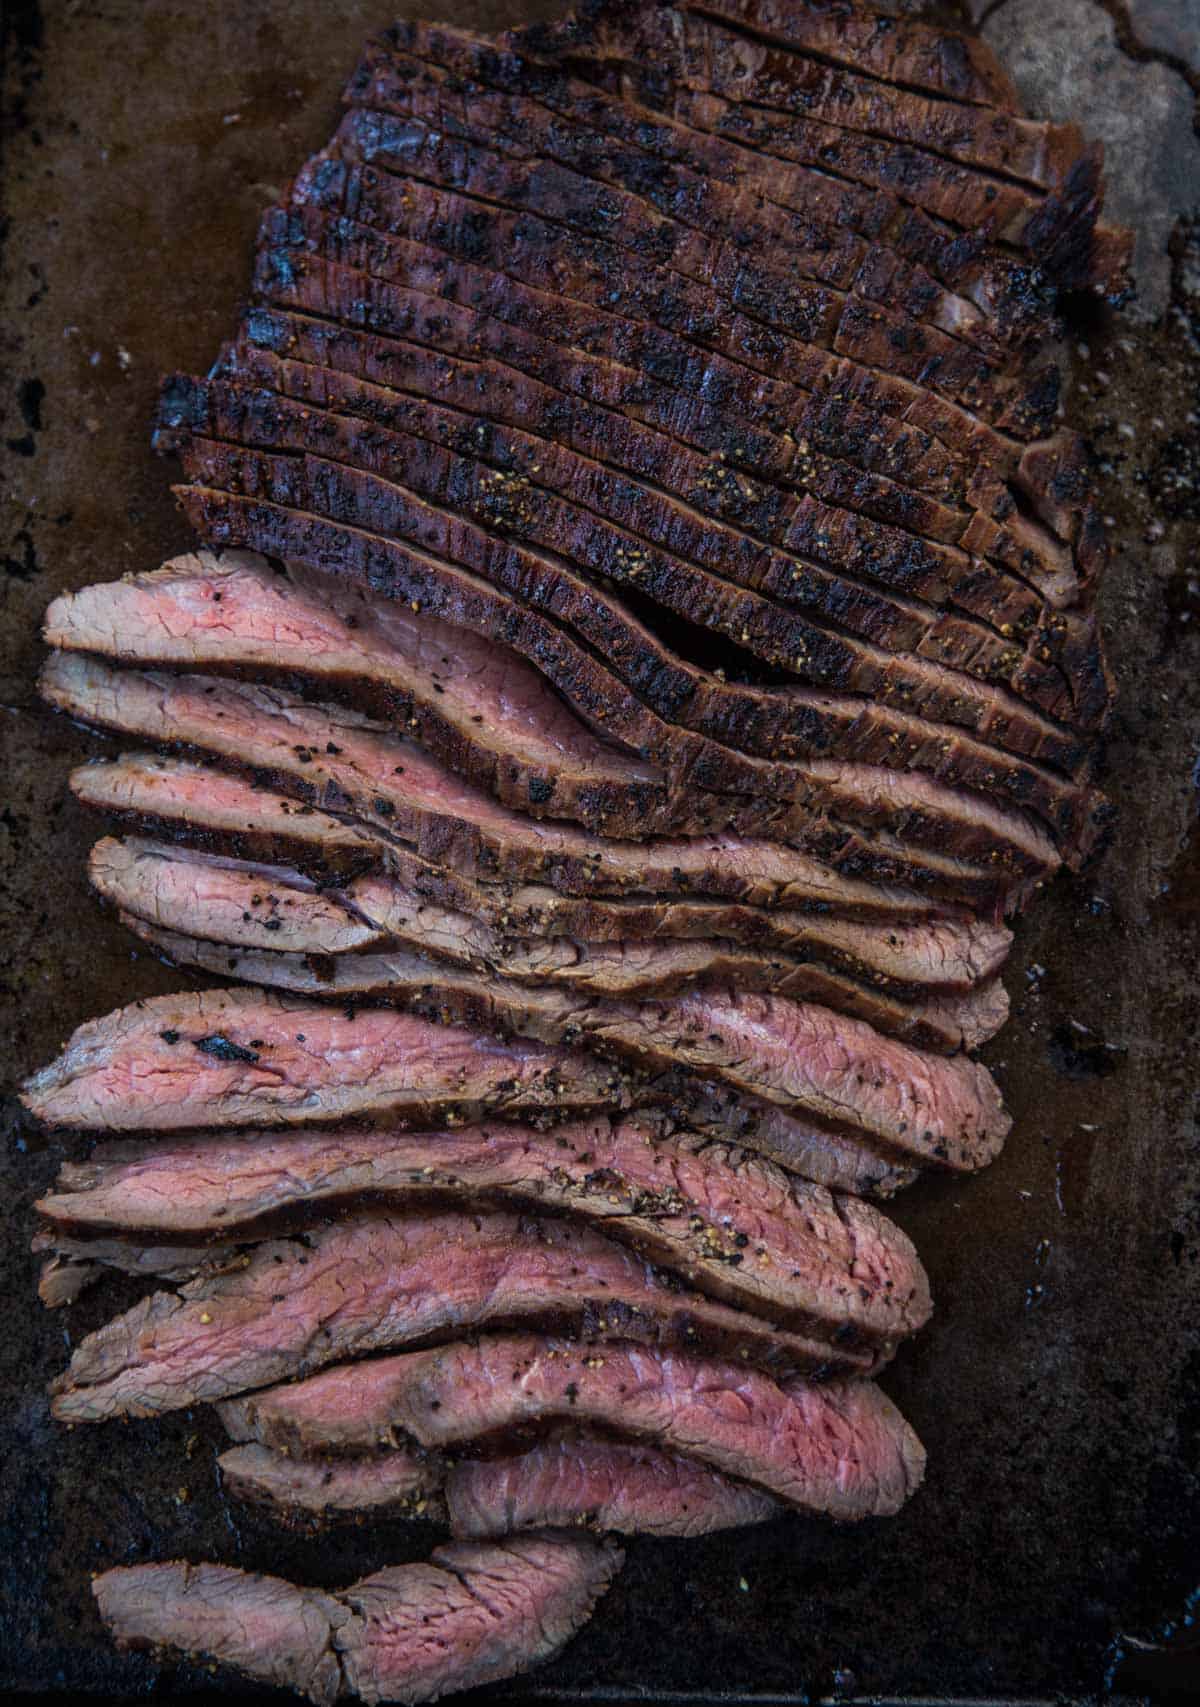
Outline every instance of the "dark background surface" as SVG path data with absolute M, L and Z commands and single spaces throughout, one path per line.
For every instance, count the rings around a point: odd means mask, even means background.
M 1021 926 L 1008 977 L 1015 1017 L 988 1052 L 1017 1122 L 1005 1156 L 982 1178 L 921 1184 L 895 1207 L 931 1269 L 937 1319 L 885 1381 L 930 1448 L 928 1485 L 898 1520 L 844 1531 L 797 1520 L 693 1544 L 632 1543 L 626 1569 L 585 1634 L 522 1694 L 702 1694 L 1094 1697 L 1136 1637 L 1156 1642 L 1174 1622 L 1186 1646 L 1188 1596 L 1200 1583 L 1197 1477 L 1200 1460 L 1197 1000 L 1200 864 L 1191 771 L 1200 745 L 1199 428 L 1200 263 L 1177 232 L 1172 309 L 1157 325 L 1085 311 L 1072 339 L 1073 417 L 1090 436 L 1116 555 L 1102 604 L 1123 690 L 1108 762 L 1121 822 L 1115 845 L 1094 872 L 1055 885 Z M 146 439 L 157 377 L 167 367 L 203 371 L 234 324 L 258 213 L 335 123 L 337 92 L 367 30 L 388 20 L 387 0 L 221 0 L 217 3 L 8 4 L 3 406 L 0 867 L 0 1055 L 6 1084 L 45 1061 L 83 1018 L 182 980 L 142 954 L 88 898 L 83 868 L 90 833 L 65 790 L 69 766 L 98 745 L 40 712 L 33 695 L 40 612 L 57 591 L 153 564 L 190 542 Z M 3 1147 L 3 1315 L 0 1339 L 0 1688 L 103 1694 L 195 1695 L 218 1687 L 206 1673 L 111 1654 L 91 1607 L 89 1572 L 152 1557 L 210 1558 L 332 1586 L 426 1550 L 431 1535 L 396 1524 L 291 1539 L 220 1497 L 213 1467 L 220 1432 L 206 1414 L 72 1432 L 50 1424 L 43 1391 L 77 1337 L 127 1300 L 113 1284 L 64 1313 L 44 1313 L 34 1300 L 30 1205 L 61 1159 L 12 1120 Z M 446 1 L 439 15 L 485 27 L 534 16 L 533 8 Z M 1116 1675 L 1141 1688 L 1137 1660 Z

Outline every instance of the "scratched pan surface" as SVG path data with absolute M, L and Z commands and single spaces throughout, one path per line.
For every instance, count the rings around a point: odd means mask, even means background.
M 930 1448 L 929 1484 L 898 1521 L 844 1531 L 798 1520 L 705 1543 L 630 1545 L 627 1567 L 587 1633 L 523 1692 L 538 1698 L 899 1696 L 1085 1698 L 1102 1689 L 1119 1634 L 1156 1638 L 1196 1584 L 1197 1496 L 1196 952 L 1200 921 L 1190 776 L 1200 730 L 1200 617 L 1194 580 L 1196 436 L 1195 297 L 1162 330 L 1090 319 L 1077 415 L 1094 439 L 1118 554 L 1104 602 L 1124 692 L 1109 764 L 1122 827 L 1112 852 L 1085 880 L 1056 885 L 1022 927 L 1009 973 L 1015 1018 L 989 1053 L 1017 1121 L 1006 1155 L 978 1181 L 923 1184 L 896 1207 L 933 1274 L 938 1315 L 886 1381 Z M 95 744 L 39 712 L 32 695 L 39 613 L 57 591 L 152 564 L 189 543 L 146 439 L 156 379 L 169 366 L 202 370 L 233 326 L 257 213 L 334 124 L 337 91 L 367 30 L 387 19 L 386 0 L 234 0 L 188 5 L 119 0 L 15 7 L 9 2 L 5 351 L 4 801 L 0 810 L 5 1082 L 49 1058 L 74 1024 L 134 996 L 178 987 L 181 977 L 143 956 L 88 899 L 82 871 L 90 832 L 64 788 L 68 767 Z M 61 1155 L 11 1121 L 3 1159 L 4 1317 L 0 1335 L 0 1686 L 108 1699 L 157 1689 L 178 1699 L 218 1698 L 230 1680 L 111 1654 L 91 1608 L 89 1573 L 114 1563 L 164 1557 L 212 1558 L 330 1586 L 424 1551 L 431 1535 L 401 1526 L 362 1527 L 314 1541 L 287 1537 L 220 1496 L 213 1468 L 219 1433 L 203 1411 L 155 1423 L 66 1431 L 51 1425 L 42 1392 L 75 1338 L 126 1300 L 114 1287 L 63 1313 L 43 1313 L 34 1302 L 29 1209 Z M 456 0 L 441 15 L 484 26 L 534 14 Z M 1144 538 L 1156 513 L 1166 536 Z

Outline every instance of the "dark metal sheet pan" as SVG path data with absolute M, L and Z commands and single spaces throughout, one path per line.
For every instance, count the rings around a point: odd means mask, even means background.
M 800 1520 L 681 1546 L 639 1542 L 599 1616 L 556 1666 L 506 1693 L 544 1702 L 797 1702 L 811 1699 L 1088 1700 L 1107 1687 L 1123 1632 L 1155 1641 L 1197 1584 L 1198 1342 L 1196 951 L 1200 934 L 1200 843 L 1192 843 L 1192 767 L 1200 742 L 1200 608 L 1196 572 L 1196 300 L 1185 295 L 1160 329 L 1092 316 L 1074 346 L 1075 412 L 1097 452 L 1117 556 L 1103 602 L 1123 691 L 1109 768 L 1121 826 L 1108 858 L 1081 881 L 1057 883 L 1022 926 L 1008 977 L 1015 1017 L 990 1052 L 1017 1121 L 1006 1155 L 977 1181 L 924 1183 L 896 1206 L 932 1271 L 938 1316 L 886 1381 L 930 1447 L 929 1485 L 898 1521 L 842 1531 Z M 33 693 L 39 612 L 57 591 L 156 562 L 189 542 L 146 436 L 158 374 L 174 366 L 203 370 L 234 323 L 257 213 L 334 123 L 337 92 L 366 32 L 388 18 L 381 0 L 52 0 L 45 5 L 7 5 L 4 312 L 3 797 L 0 807 L 4 1080 L 47 1059 L 76 1022 L 136 995 L 172 989 L 181 979 L 138 951 L 87 896 L 83 864 L 90 831 L 66 795 L 68 766 L 96 744 L 39 712 Z M 213 1469 L 219 1431 L 205 1413 L 73 1433 L 50 1425 L 42 1390 L 75 1338 L 124 1300 L 113 1286 L 62 1315 L 34 1303 L 29 1205 L 61 1159 L 12 1120 L 3 1155 L 4 1317 L 0 1335 L 0 1687 L 103 1700 L 143 1694 L 154 1680 L 175 1700 L 217 1697 L 211 1675 L 110 1653 L 91 1608 L 89 1571 L 151 1556 L 212 1557 L 332 1586 L 422 1551 L 430 1537 L 405 1526 L 373 1526 L 305 1542 L 222 1499 Z M 533 9 L 447 0 L 442 16 L 493 27 Z M 1115 1675 L 1148 1689 L 1144 1660 Z

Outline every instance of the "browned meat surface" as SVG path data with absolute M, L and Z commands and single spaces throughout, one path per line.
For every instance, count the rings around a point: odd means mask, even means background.
M 583 1624 L 623 1562 L 616 1546 L 580 1535 L 519 1536 L 498 1544 L 455 1542 L 435 1548 L 428 1563 L 386 1568 L 334 1595 L 214 1564 L 169 1563 L 119 1568 L 98 1576 L 93 1586 L 101 1617 L 121 1647 L 170 1648 L 217 1662 L 260 1682 L 289 1687 L 323 1707 L 346 1695 L 366 1701 L 423 1702 L 523 1672 L 558 1652 Z

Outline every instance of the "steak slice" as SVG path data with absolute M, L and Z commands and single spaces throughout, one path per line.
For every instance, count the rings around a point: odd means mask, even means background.
M 500 473 L 523 480 L 531 495 L 551 491 L 564 519 L 568 504 L 672 554 L 640 566 L 634 591 L 651 597 L 674 584 L 720 593 L 731 610 L 748 607 L 724 583 L 752 592 L 746 628 L 803 680 L 874 691 L 898 708 L 960 723 L 1008 711 L 1013 740 L 1036 751 L 1070 750 L 1077 737 L 1054 724 L 1093 725 L 1107 715 L 1110 693 L 1093 622 L 1021 606 L 1022 644 L 1016 644 L 1000 578 L 963 567 L 964 585 L 988 580 L 998 593 L 985 621 L 930 607 L 861 583 L 856 576 L 798 558 L 813 511 L 803 470 L 794 495 L 687 450 L 619 416 L 590 411 L 535 382 L 516 384 L 496 362 L 459 372 L 454 390 L 443 359 L 411 353 L 402 376 L 415 396 L 316 365 L 278 358 L 253 347 L 227 359 L 225 371 L 241 385 L 252 383 L 309 408 L 298 437 L 311 450 L 327 453 L 329 428 L 343 417 L 460 449 Z M 187 384 L 168 380 L 169 417 L 183 410 Z M 577 542 L 582 537 L 578 518 L 561 524 Z M 545 419 L 543 437 L 521 429 Z M 918 520 L 904 515 L 915 544 Z M 804 422 L 791 430 L 803 440 Z
M 267 1507 L 275 1517 L 295 1526 L 316 1527 L 342 1519 L 378 1515 L 442 1520 L 443 1504 L 440 1496 L 445 1473 L 441 1460 L 428 1454 L 397 1451 L 362 1459 L 298 1459 L 251 1443 L 226 1450 L 217 1461 L 222 1488 L 237 1499 Z M 514 1524 L 513 1529 L 551 1526 Z M 557 1527 L 571 1527 L 569 1521 Z
M 471 1120 L 486 1112 L 578 1113 L 621 1106 L 628 1094 L 612 1067 L 581 1053 L 516 1039 L 505 1042 L 426 1022 L 394 1010 L 349 1011 L 238 989 L 182 993 L 139 1001 L 77 1028 L 59 1059 L 28 1080 L 21 1096 L 28 1110 L 52 1128 L 141 1132 L 265 1125 L 324 1125 L 343 1118 L 433 1125 L 446 1118 Z
M 79 767 L 70 777 L 71 788 L 82 804 L 217 857 L 294 866 L 312 879 L 349 881 L 351 903 L 383 929 L 398 930 L 407 922 L 401 895 L 412 894 L 420 906 L 450 908 L 502 930 L 543 937 L 568 936 L 597 941 L 723 937 L 800 954 L 820 928 L 854 959 L 874 960 L 862 936 L 838 934 L 839 924 L 887 925 L 869 937 L 905 951 L 908 925 L 930 926 L 928 968 L 935 962 L 945 968 L 947 986 L 991 975 L 1007 955 L 1012 935 L 1001 926 L 949 916 L 919 893 L 854 880 L 792 853 L 787 905 L 775 908 L 666 895 L 603 900 L 566 897 L 546 885 L 480 883 L 401 849 L 364 828 L 334 818 L 308 805 L 259 789 L 234 774 L 172 758 L 135 754 Z M 371 866 L 397 874 L 358 885 L 355 874 Z M 913 978 L 906 954 L 900 967 L 891 963 L 888 974 Z M 958 932 L 979 932 L 960 950 Z
M 45 1255 L 38 1282 L 39 1299 L 48 1308 L 59 1308 L 73 1303 L 83 1291 L 110 1270 L 125 1273 L 140 1279 L 181 1280 L 193 1278 L 199 1273 L 216 1270 L 235 1260 L 237 1253 L 231 1246 L 210 1244 L 200 1245 L 166 1244 L 158 1246 L 136 1245 L 123 1238 L 73 1238 L 59 1230 L 43 1228 L 33 1237 L 31 1252 Z
M 907 1237 L 874 1208 L 782 1174 L 773 1164 L 736 1146 L 664 1130 L 661 1121 L 599 1117 L 542 1133 L 531 1127 L 501 1124 L 421 1133 L 310 1130 L 300 1134 L 262 1132 L 101 1146 L 86 1163 L 64 1163 L 54 1192 L 35 1206 L 50 1226 L 39 1238 L 62 1250 L 65 1231 L 163 1238 L 241 1237 L 280 1211 L 339 1205 L 363 1195 L 401 1208 L 438 1198 L 520 1205 L 578 1216 L 681 1275 L 701 1291 L 781 1323 L 843 1340 L 889 1342 L 917 1332 L 931 1312 L 927 1278 Z M 95 1238 L 71 1246 L 83 1254 L 108 1242 Z M 113 1240 L 117 1252 L 137 1254 L 143 1247 Z M 204 1258 L 206 1253 L 176 1250 L 177 1257 Z
M 323 1707 L 348 1694 L 370 1703 L 395 1700 L 418 1703 L 518 1674 L 556 1654 L 584 1624 L 621 1565 L 623 1556 L 613 1544 L 581 1535 L 538 1534 L 495 1544 L 454 1542 L 435 1549 L 429 1562 L 386 1568 L 334 1595 L 214 1564 L 154 1564 L 111 1569 L 92 1584 L 102 1619 L 121 1648 L 172 1648 L 231 1667 L 258 1682 L 291 1688 Z
M 569 951 L 557 976 L 547 984 L 537 977 L 536 953 L 533 982 L 501 977 L 469 961 L 465 970 L 426 957 L 423 949 L 315 958 L 310 950 L 287 952 L 232 946 L 166 929 L 135 914 L 121 912 L 122 923 L 170 963 L 326 1001 L 392 1003 L 434 1017 L 556 1041 L 587 1035 L 595 1020 L 590 1009 L 581 1023 L 577 1006 L 598 996 L 600 1013 L 609 1011 L 602 998 L 661 999 L 665 1002 L 699 983 L 709 988 L 767 992 L 783 999 L 819 1004 L 913 1046 L 947 1055 L 976 1049 L 996 1034 L 1009 1016 L 1007 992 L 997 978 L 967 994 L 918 993 L 909 999 L 810 964 L 788 969 L 784 977 L 745 955 L 704 953 L 714 945 L 614 945 L 597 949 L 587 961 Z
M 869 1373 L 889 1358 L 891 1344 L 856 1347 L 854 1332 L 831 1340 L 787 1330 L 690 1290 L 588 1227 L 494 1211 L 476 1214 L 447 1210 L 434 1214 L 363 1211 L 310 1233 L 257 1245 L 244 1266 L 150 1296 L 78 1343 L 67 1369 L 51 1385 L 53 1415 L 65 1422 L 99 1421 L 115 1416 L 152 1416 L 308 1374 L 342 1358 L 447 1338 L 487 1326 L 566 1323 L 588 1341 L 626 1338 L 696 1346 L 786 1371 Z
M 574 818 L 610 835 L 645 835 L 675 828 L 708 829 L 732 817 L 737 803 L 714 801 L 672 802 L 655 768 L 600 742 L 578 722 L 537 672 L 515 655 L 396 603 L 369 605 L 364 594 L 296 569 L 286 577 L 252 555 L 198 553 L 176 558 L 157 571 L 83 589 L 55 600 L 47 612 L 42 633 L 50 646 L 144 664 L 246 674 L 323 691 L 413 735 L 453 769 L 518 809 L 540 816 Z
M 778 1383 L 755 1368 L 631 1345 L 607 1345 L 601 1358 L 568 1342 L 511 1334 L 331 1369 L 316 1377 L 226 1403 L 219 1410 L 232 1438 L 300 1452 L 371 1452 L 411 1438 L 428 1449 L 448 1448 L 537 1422 L 599 1427 L 694 1457 L 797 1508 L 845 1520 L 895 1513 L 922 1481 L 925 1452 L 895 1407 L 873 1382 Z
M 457 1460 L 447 1472 L 445 1491 L 452 1533 L 463 1538 L 484 1539 L 527 1529 L 577 1527 L 663 1537 L 693 1537 L 764 1522 L 780 1516 L 786 1507 L 770 1494 L 735 1481 L 693 1459 L 645 1445 L 597 1439 L 571 1431 L 561 1433 L 514 1456 Z M 365 1481 L 383 1478 L 394 1453 L 344 1462 Z M 233 1451 L 266 1450 L 246 1446 Z
M 284 690 L 201 677 L 114 670 L 96 659 L 55 652 L 43 668 L 39 690 L 53 706 L 98 727 L 200 753 L 261 783 L 287 788 L 300 800 L 355 817 L 426 860 L 447 864 L 485 881 L 534 879 L 568 893 L 680 892 L 753 900 L 759 904 L 788 904 L 793 870 L 806 882 L 812 859 L 776 842 L 726 836 L 636 843 L 602 839 L 559 821 L 537 822 L 500 804 L 446 770 L 422 750 L 353 712 L 311 705 Z M 936 870 L 936 856 L 916 856 L 913 871 Z
M 71 791 L 82 804 L 144 831 L 175 837 L 205 852 L 272 865 L 285 864 L 322 879 L 352 880 L 357 874 L 378 868 L 387 857 L 385 844 L 367 829 L 317 810 L 307 803 L 252 786 L 239 776 L 210 767 L 147 753 L 131 753 L 112 761 L 91 762 L 76 768 L 69 777 Z
M 88 862 L 91 879 L 105 901 L 150 923 L 236 946 L 262 946 L 317 955 L 394 947 L 412 949 L 521 980 L 571 983 L 593 963 L 599 979 L 610 978 L 614 993 L 673 988 L 675 981 L 727 966 L 726 982 L 775 983 L 815 960 L 902 995 L 928 990 L 965 992 L 994 977 L 1006 959 L 1012 936 L 1005 928 L 959 920 L 892 921 L 882 925 L 792 912 L 765 914 L 770 924 L 747 918 L 744 934 L 771 945 L 763 952 L 735 947 L 737 936 L 696 939 L 706 904 L 696 904 L 692 938 L 677 920 L 679 941 L 662 929 L 613 936 L 625 915 L 619 902 L 594 914 L 611 928 L 592 944 L 568 935 L 553 916 L 539 924 L 551 934 L 517 937 L 508 893 L 483 894 L 479 912 L 465 913 L 430 900 L 418 866 L 411 881 L 375 876 L 356 877 L 340 887 L 318 886 L 300 870 L 133 837 L 98 841 Z M 713 905 L 707 910 L 719 921 L 732 910 Z

